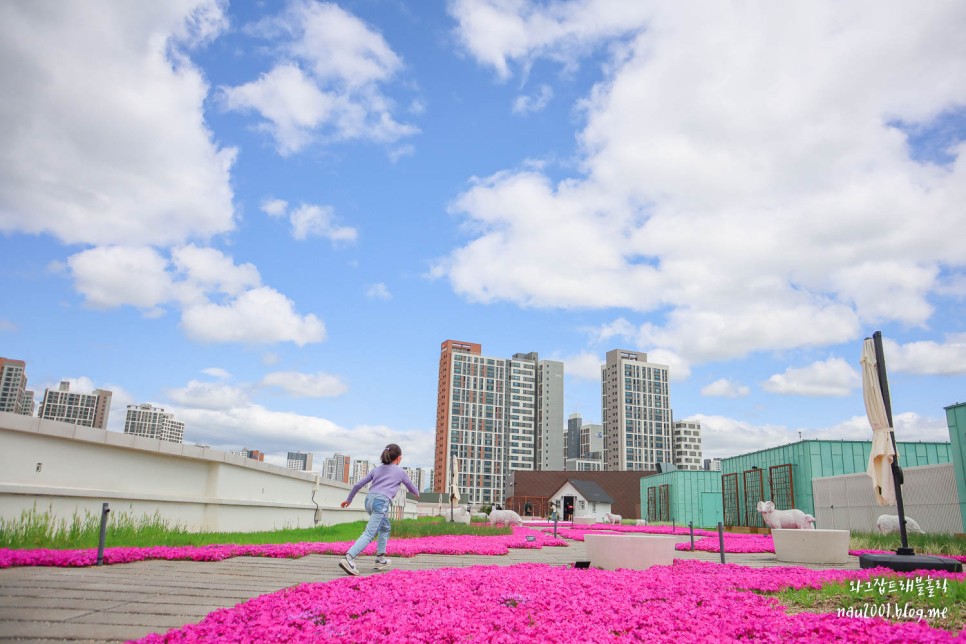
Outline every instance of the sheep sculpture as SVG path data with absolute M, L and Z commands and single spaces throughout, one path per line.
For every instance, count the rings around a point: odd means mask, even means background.
M 622 520 L 622 516 L 617 514 L 609 513 L 609 512 L 604 514 L 605 523 L 619 525 Z
M 815 518 L 797 509 L 781 510 L 776 510 L 773 501 L 759 501 L 757 505 L 757 510 L 761 515 L 767 527 L 771 529 L 814 529 Z
M 495 526 L 499 524 L 503 524 L 507 526 L 513 526 L 511 525 L 522 526 L 523 524 L 522 519 L 519 514 L 511 510 L 492 510 L 489 515 L 489 522 L 491 526 Z
M 469 513 L 466 508 L 456 507 L 451 512 L 447 508 L 446 515 L 447 520 L 451 520 L 456 523 L 460 523 L 468 525 L 471 523 L 471 518 Z
M 876 528 L 882 534 L 894 534 L 899 533 L 899 517 L 896 515 L 880 515 L 876 522 Z M 907 535 L 909 533 L 925 534 L 924 532 L 916 521 L 906 515 L 905 519 Z

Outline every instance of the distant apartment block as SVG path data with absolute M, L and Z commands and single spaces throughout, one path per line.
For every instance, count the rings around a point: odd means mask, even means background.
M 239 455 L 243 456 L 247 458 L 259 461 L 264 461 L 265 455 L 259 450 L 253 450 L 246 447 L 241 450 L 234 451 L 230 451 L 229 454 Z
M 26 372 L 26 363 L 22 361 L 0 357 L 0 411 L 26 415 L 33 415 L 34 401 L 34 392 L 26 389 L 27 381 Z
M 714 458 L 708 459 L 707 457 L 704 461 L 704 470 L 709 471 L 722 471 L 722 458 Z
M 579 459 L 602 461 L 603 449 L 603 427 L 599 424 L 586 424 L 580 426 L 579 433 Z
M 403 467 L 404 470 L 420 492 L 424 491 L 428 479 L 427 470 L 417 468 Z
M 373 468 L 371 463 L 367 460 L 357 460 L 352 462 L 352 472 L 349 483 L 354 485 L 366 477 Z
M 603 462 L 598 459 L 566 459 L 565 471 L 569 472 L 578 471 L 603 471 Z
M 680 470 L 703 470 L 702 455 L 701 425 L 698 421 L 675 421 L 672 426 L 673 448 L 673 464 Z
M 310 471 L 312 466 L 312 453 L 292 452 L 288 452 L 287 455 L 286 468 L 299 471 Z
M 325 458 L 323 462 L 322 475 L 323 479 L 338 481 L 345 483 L 350 483 L 350 476 L 352 472 L 351 467 L 352 460 L 350 456 L 336 453 L 331 457 Z
M 112 395 L 112 391 L 97 389 L 91 394 L 85 394 L 70 392 L 70 383 L 66 381 L 61 381 L 57 390 L 46 389 L 43 400 L 38 410 L 38 417 L 45 419 L 66 422 L 73 424 L 98 428 L 106 430 Z
M 656 470 L 657 463 L 672 463 L 671 414 L 669 394 L 669 366 L 647 362 L 647 353 L 615 349 L 606 353 L 606 362 L 601 369 L 602 385 L 603 455 L 606 471 Z
M 146 403 L 141 404 L 128 405 L 125 418 L 124 433 L 176 443 L 183 443 L 185 424 L 175 419 L 173 413 L 167 412 L 162 408 L 155 407 Z
M 580 457 L 580 429 L 583 423 L 581 414 L 577 413 L 573 413 L 568 418 L 566 429 L 566 433 L 564 453 L 565 459 L 575 459 Z
M 459 460 L 459 491 L 468 503 L 485 504 L 502 502 L 504 494 L 504 482 L 508 472 L 519 470 L 560 469 L 563 463 L 563 364 L 555 361 L 541 361 L 536 353 L 519 353 L 508 359 L 483 356 L 480 344 L 448 340 L 441 344 L 437 398 L 436 438 L 433 479 L 435 492 L 446 492 L 449 482 L 449 471 L 454 457 Z

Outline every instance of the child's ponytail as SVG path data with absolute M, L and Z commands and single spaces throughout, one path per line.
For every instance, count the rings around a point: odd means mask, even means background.
M 396 460 L 400 456 L 402 455 L 402 449 L 396 444 L 388 444 L 382 453 L 380 459 L 383 464 L 389 464 Z

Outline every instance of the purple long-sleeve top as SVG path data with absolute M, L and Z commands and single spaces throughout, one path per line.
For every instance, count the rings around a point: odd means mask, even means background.
M 418 495 L 419 491 L 402 468 L 392 462 L 388 464 L 381 464 L 369 472 L 367 476 L 354 485 L 346 499 L 350 503 L 359 490 L 370 482 L 369 494 L 380 494 L 390 499 L 394 498 L 399 486 L 404 485 L 411 493 Z

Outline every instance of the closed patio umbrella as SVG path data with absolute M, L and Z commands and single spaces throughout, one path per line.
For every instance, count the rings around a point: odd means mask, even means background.
M 450 466 L 450 476 L 449 487 L 451 507 L 451 521 L 454 521 L 453 511 L 454 509 L 454 504 L 459 502 L 461 497 L 460 496 L 458 485 L 458 477 L 459 471 L 458 458 L 452 455 Z
M 873 431 L 872 445 L 867 472 L 872 479 L 875 498 L 880 506 L 896 505 L 895 483 L 892 472 L 892 465 L 895 459 L 896 452 L 893 444 L 894 436 L 891 424 L 891 415 L 886 408 L 877 368 L 878 364 L 873 339 L 867 338 L 864 342 L 861 360 L 863 387 L 863 394 L 867 415 Z

